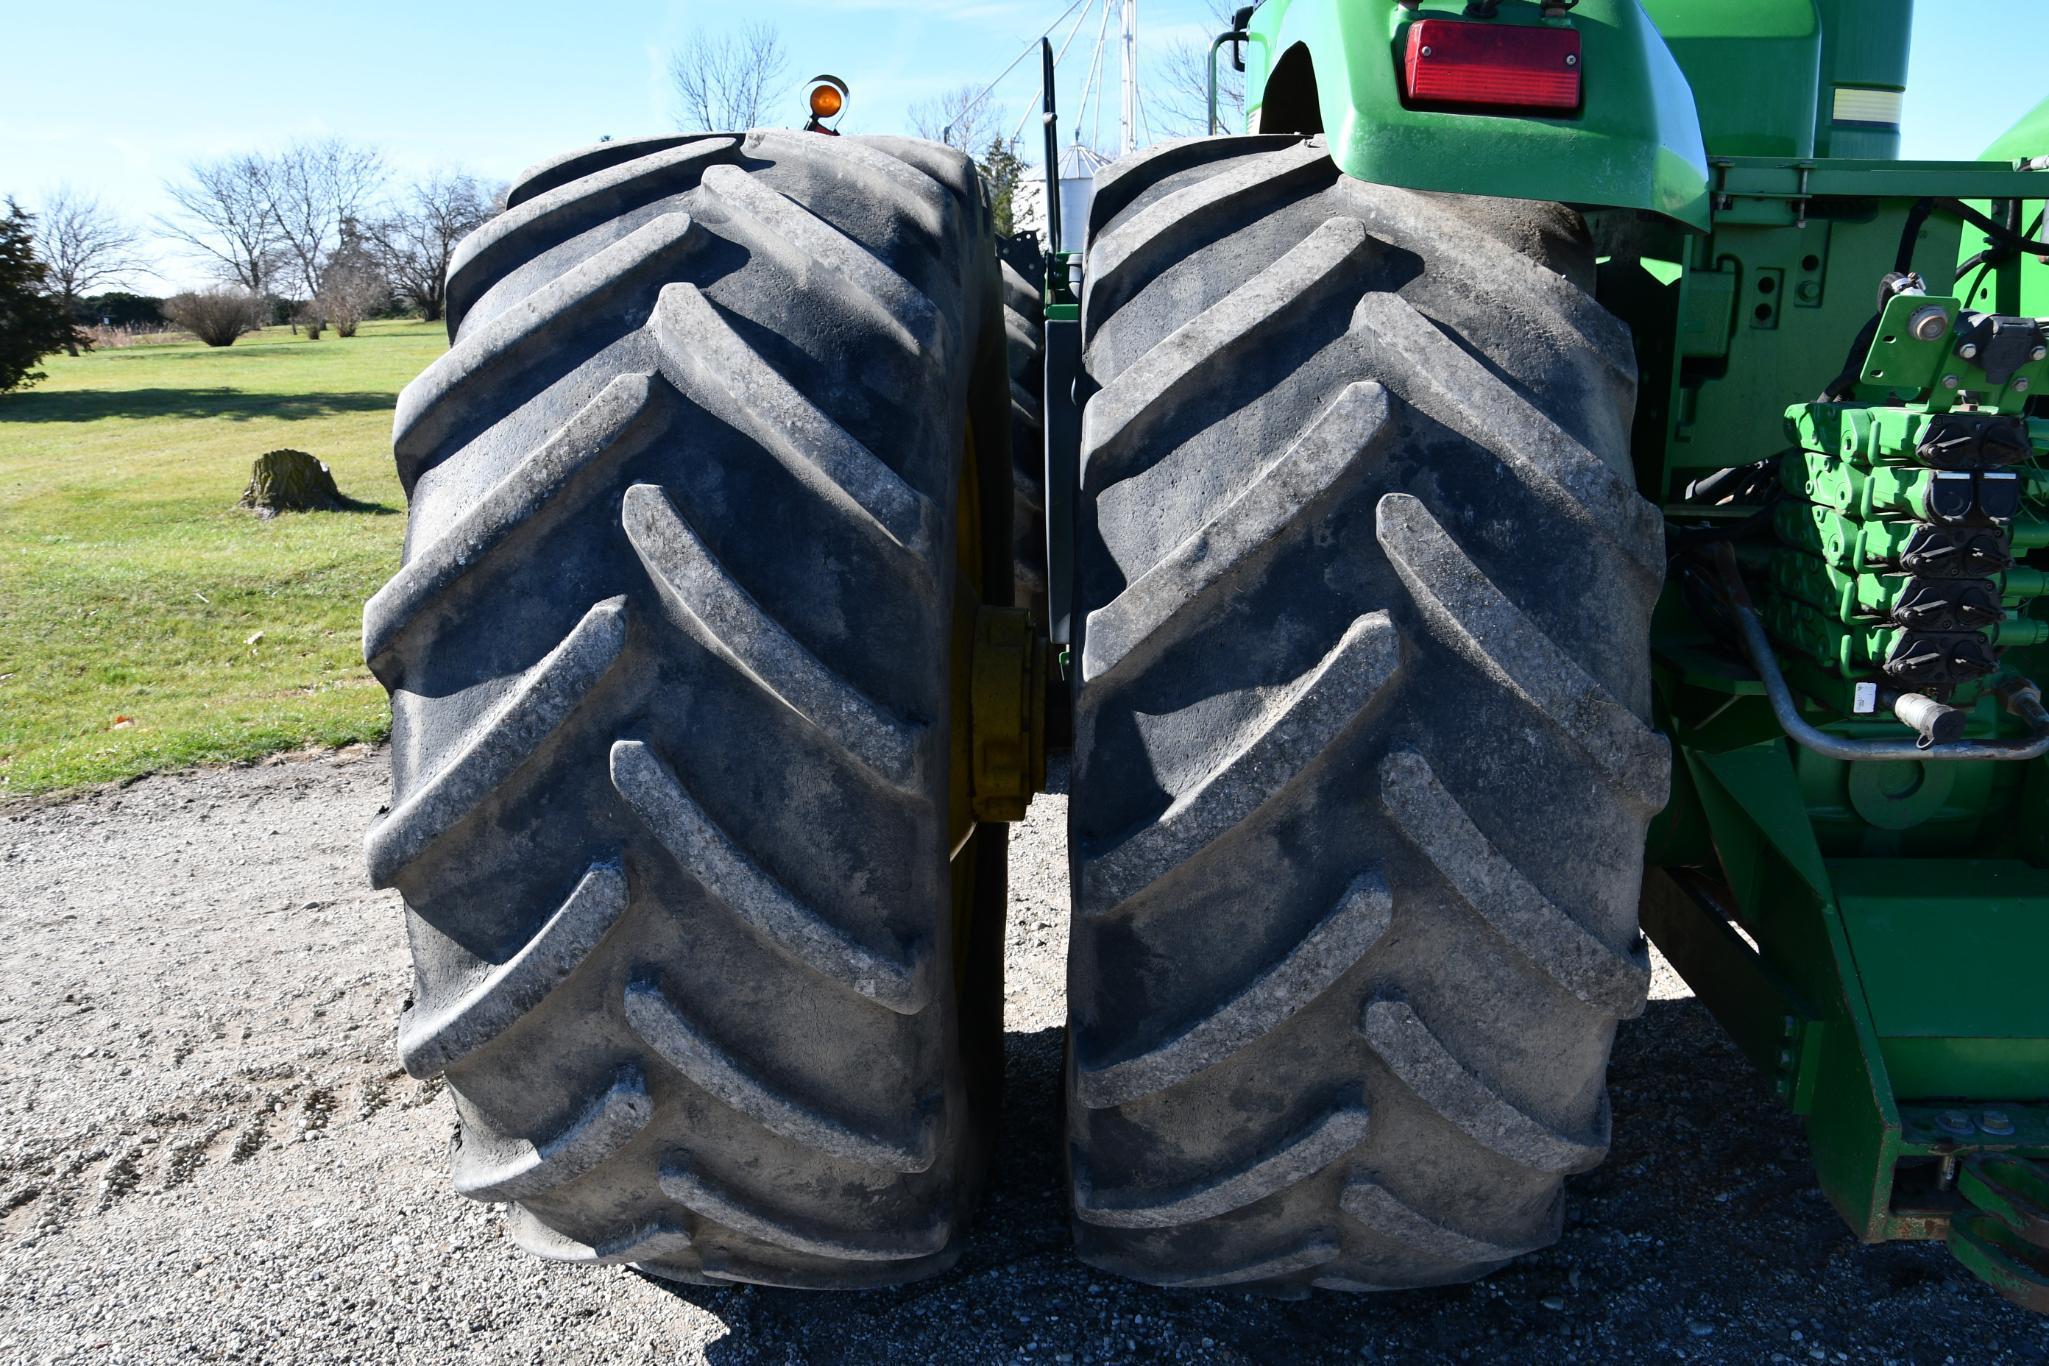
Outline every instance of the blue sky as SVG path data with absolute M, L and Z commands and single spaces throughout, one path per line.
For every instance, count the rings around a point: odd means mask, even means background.
M 674 127 L 666 55 L 693 32 L 760 16 L 781 26 L 797 78 L 830 69 L 853 86 L 846 131 L 908 132 L 908 109 L 962 83 L 986 84 L 1069 0 L 757 0 L 746 6 L 673 0 L 411 0 L 359 0 L 346 6 L 227 0 L 45 0 L 9 9 L 9 55 L 0 58 L 0 190 L 31 207 L 60 180 L 93 192 L 138 221 L 164 208 L 161 181 L 191 160 L 330 134 L 381 146 L 399 178 L 447 165 L 504 181 L 532 162 L 607 135 L 625 137 Z M 1905 121 L 1907 156 L 1972 156 L 2049 90 L 2049 24 L 2042 0 L 1920 0 Z M 1141 0 L 1141 57 L 1211 28 L 1204 0 Z M 1027 63 L 996 97 L 1013 126 L 1037 84 Z M 190 282 L 195 272 L 166 260 L 170 283 Z

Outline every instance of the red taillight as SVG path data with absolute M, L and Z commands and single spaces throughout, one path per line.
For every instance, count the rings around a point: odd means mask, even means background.
M 1409 25 L 1404 67 L 1408 98 L 1418 104 L 1449 104 L 1514 109 L 1573 110 L 1579 106 L 1581 94 L 1580 35 L 1576 29 L 1426 19 Z

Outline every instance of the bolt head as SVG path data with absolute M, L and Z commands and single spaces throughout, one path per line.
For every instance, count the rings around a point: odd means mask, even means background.
M 1949 320 L 1947 312 L 1939 307 L 1931 305 L 1916 311 L 1909 322 L 1909 332 L 1921 341 L 1934 341 L 1939 339 L 1949 330 Z
M 1959 387 L 1960 383 L 1959 377 L 1955 375 L 1947 375 L 1943 377 L 1942 386 L 1948 390 L 1955 390 Z
M 1959 1136 L 1969 1136 L 1975 1133 L 1975 1126 L 1970 1115 L 1962 1110 L 1946 1110 L 1938 1118 L 1938 1125 L 1947 1132 Z
M 2016 379 L 2012 383 L 2013 390 L 2017 393 L 2026 392 L 2030 387 L 2030 380 L 2024 376 Z
M 1959 357 L 1966 360 L 1974 359 L 1979 353 L 1979 347 L 1974 343 L 1966 342 L 1957 349 Z
M 1994 1110 L 1985 1110 L 1980 1118 L 1979 1125 L 1988 1135 L 1999 1136 L 2009 1136 L 2015 1133 L 2015 1126 L 2010 1116 L 2005 1112 Z
M 2049 346 L 2037 345 L 2030 353 L 2030 360 L 2035 361 L 2049 359 Z

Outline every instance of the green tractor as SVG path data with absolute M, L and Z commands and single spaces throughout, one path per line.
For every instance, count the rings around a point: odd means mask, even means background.
M 1613 1032 L 1646 1001 L 1649 934 L 1809 1128 L 1821 1187 L 1863 1239 L 1938 1239 L 2012 1300 L 2049 1309 L 2049 714 L 2034 681 L 2049 671 L 2049 420 L 2049 244 L 2049 104 L 1973 163 L 1896 160 L 1912 0 L 1267 0 L 1216 43 L 1247 69 L 1250 132 L 1155 144 L 1098 175 L 1081 253 L 996 252 L 986 194 L 963 156 L 916 140 L 760 130 L 605 143 L 530 171 L 449 272 L 451 350 L 401 396 L 393 444 L 412 508 L 404 568 L 366 607 L 366 657 L 393 695 L 395 798 L 368 838 L 373 879 L 404 892 L 418 984 L 399 1042 L 414 1075 L 446 1074 L 461 1120 L 453 1178 L 536 1253 L 696 1282 L 837 1288 L 904 1282 L 953 1265 L 990 1167 L 999 1086 L 1006 831 L 1044 781 L 1047 737 L 1071 727 L 1072 927 L 1064 1135 L 1079 1256 L 1147 1283 L 1297 1294 L 1469 1281 L 1558 1236 L 1564 1177 L 1602 1161 Z

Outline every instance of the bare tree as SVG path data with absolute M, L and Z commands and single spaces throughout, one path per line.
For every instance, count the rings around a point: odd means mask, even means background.
M 115 212 L 102 206 L 96 197 L 62 184 L 47 197 L 37 218 L 37 253 L 48 268 L 51 287 L 68 309 L 74 307 L 83 296 L 100 291 L 141 267 L 135 255 L 136 235 Z
M 1159 120 L 1161 137 L 1207 134 L 1210 43 L 1179 39 L 1168 44 L 1153 65 L 1151 77 L 1143 90 L 1149 112 Z M 1225 132 L 1242 128 L 1245 115 L 1245 77 L 1233 67 L 1228 46 L 1217 53 L 1218 119 Z M 1209 0 L 1208 7 L 1216 34 L 1229 31 L 1238 0 Z
M 46 267 L 48 286 L 69 317 L 75 316 L 81 297 L 139 268 L 133 252 L 136 238 L 116 214 L 102 206 L 95 197 L 62 184 L 47 197 L 36 219 L 36 252 Z M 79 353 L 75 342 L 68 349 L 73 356 Z
M 333 138 L 296 144 L 268 162 L 264 185 L 267 208 L 292 273 L 307 299 L 314 302 L 314 318 L 319 321 L 323 279 L 330 260 L 341 245 L 344 225 L 361 218 L 362 211 L 383 180 L 386 171 L 379 152 Z
M 769 116 L 772 102 L 786 93 L 788 59 L 777 27 L 769 21 L 755 20 L 735 32 L 716 34 L 699 32 L 670 57 L 670 73 L 675 92 L 677 124 L 687 131 L 744 130 L 762 125 Z
M 439 321 L 444 314 L 446 274 L 455 249 L 462 239 L 494 215 L 493 196 L 476 177 L 462 172 L 436 173 L 413 185 L 369 231 L 379 260 L 393 290 L 419 308 L 425 322 Z
M 269 293 L 282 262 L 282 238 L 272 215 L 270 199 L 271 168 L 267 159 L 254 153 L 191 164 L 184 182 L 166 182 L 166 191 L 180 211 L 158 223 L 169 236 L 211 263 L 222 276 L 258 296 Z
M 1000 121 L 1000 111 L 988 99 L 975 104 L 979 89 L 972 85 L 962 85 L 912 107 L 909 115 L 917 136 L 978 156 L 996 142 L 996 126 Z
M 354 219 L 344 219 L 339 230 L 339 239 L 322 272 L 320 292 L 315 296 L 315 314 L 331 323 L 342 338 L 354 338 L 362 321 L 388 301 L 391 290 L 371 241 Z

